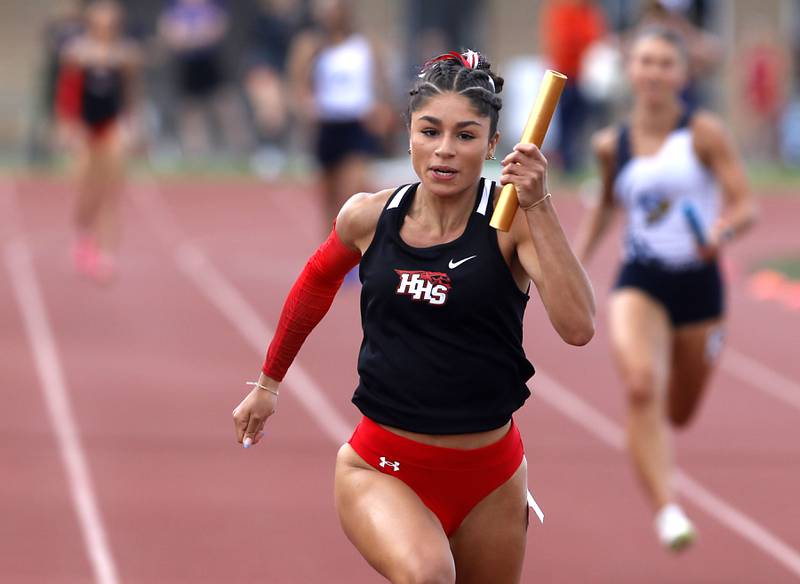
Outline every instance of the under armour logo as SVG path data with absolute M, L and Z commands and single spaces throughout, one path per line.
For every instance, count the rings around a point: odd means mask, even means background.
M 381 455 L 379 466 L 382 467 L 391 467 L 397 473 L 400 469 L 400 461 L 387 461 L 385 457 Z

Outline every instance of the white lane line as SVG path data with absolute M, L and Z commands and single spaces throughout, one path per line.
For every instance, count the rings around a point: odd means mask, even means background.
M 226 280 L 199 249 L 189 244 L 182 244 L 176 251 L 176 261 L 181 269 L 196 285 L 209 301 L 221 311 L 255 351 L 258 355 L 263 355 L 266 349 L 266 344 L 275 334 L 260 317 L 255 309 L 244 298 L 239 291 Z M 290 389 L 289 395 L 295 396 L 320 427 L 338 444 L 345 442 L 352 432 L 352 424 L 348 423 L 326 396 L 324 391 L 296 360 L 283 381 Z
M 675 484 L 677 489 L 696 504 L 700 506 L 731 529 L 737 532 L 763 551 L 777 560 L 797 576 L 800 576 L 800 553 L 761 525 L 722 499 L 712 493 L 680 469 L 675 474 Z
M 764 527 L 701 485 L 684 471 L 677 468 L 674 479 L 674 486 L 679 493 L 720 523 L 781 564 L 796 576 L 800 576 L 800 553 Z M 625 440 L 623 429 L 576 395 L 576 394 L 547 375 L 538 370 L 534 379 L 535 395 L 615 450 L 624 450 Z
M 723 352 L 720 366 L 726 373 L 779 400 L 790 406 L 800 410 L 800 384 L 779 373 L 771 368 L 731 347 L 727 347 Z
M 257 353 L 263 356 L 268 341 L 274 334 L 255 309 L 242 295 L 214 266 L 201 250 L 189 242 L 161 198 L 156 186 L 145 185 L 129 195 L 158 236 L 174 251 L 174 259 L 181 272 L 193 282 L 198 289 L 227 319 Z M 308 413 L 335 443 L 340 444 L 346 441 L 352 432 L 352 424 L 347 422 L 327 397 L 325 393 L 296 359 L 285 378 L 283 383 L 291 389 L 286 394 L 296 397 Z
M 70 492 L 96 583 L 104 584 L 117 584 L 119 580 L 92 484 L 89 468 L 69 400 L 69 394 L 55 340 L 48 318 L 40 287 L 36 279 L 29 246 L 22 235 L 12 187 L 4 188 L 9 210 L 7 217 L 12 226 L 13 240 L 5 245 L 4 255 L 16 301 L 23 318 L 28 339 L 33 351 L 37 373 L 44 395 L 50 422 L 55 432 L 63 465 L 67 475 Z

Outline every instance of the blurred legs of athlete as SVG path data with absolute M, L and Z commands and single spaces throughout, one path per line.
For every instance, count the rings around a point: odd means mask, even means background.
M 671 377 L 668 393 L 668 413 L 671 424 L 678 428 L 688 425 L 696 412 L 711 374 L 717 363 L 723 340 L 723 322 L 720 318 L 696 323 L 688 324 L 674 330 L 672 351 L 673 359 Z
M 649 500 L 657 515 L 656 524 L 663 542 L 673 548 L 679 548 L 691 542 L 695 531 L 676 504 L 671 479 L 674 464 L 669 425 L 685 427 L 696 411 L 719 352 L 721 324 L 719 319 L 689 324 L 673 328 L 666 311 L 660 304 L 639 290 L 624 287 L 613 294 L 610 306 L 610 326 L 613 351 L 627 394 L 627 419 L 626 428 L 628 447 L 638 476 Z
M 99 281 L 108 281 L 113 277 L 114 257 L 119 245 L 121 227 L 120 216 L 120 200 L 127 148 L 122 130 L 116 125 L 107 130 L 103 135 L 89 139 L 77 152 L 77 172 L 78 194 L 75 210 L 75 221 L 79 236 L 76 258 L 77 267 L 83 273 Z

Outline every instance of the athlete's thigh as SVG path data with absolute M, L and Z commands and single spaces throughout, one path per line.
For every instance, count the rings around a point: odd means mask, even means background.
M 669 389 L 669 402 L 670 416 L 676 424 L 686 423 L 695 409 L 722 350 L 724 330 L 724 323 L 720 318 L 677 327 L 673 334 L 672 365 Z
M 408 486 L 398 479 L 376 471 L 360 458 L 347 443 L 341 448 L 337 457 L 335 487 L 336 508 L 345 534 L 372 567 L 393 582 L 414 581 L 455 582 L 455 570 L 449 544 L 439 521 Z
M 451 545 L 455 561 L 458 584 L 481 584 L 490 582 L 494 584 L 516 584 L 520 581 L 525 551 L 528 519 L 527 500 L 527 466 L 524 459 L 519 468 L 509 480 L 491 493 L 473 508 L 451 539 Z
M 642 291 L 634 288 L 622 288 L 613 293 L 610 301 L 609 324 L 612 347 L 615 359 L 627 384 L 636 391 L 651 385 L 657 389 L 663 390 L 668 378 L 670 364 L 672 328 L 666 311 L 662 305 Z
M 129 132 L 123 125 L 121 121 L 117 121 L 109 131 L 107 138 L 106 145 L 108 150 L 108 154 L 114 164 L 123 165 L 129 152 L 131 139 Z
M 127 151 L 127 138 L 124 131 L 119 122 L 114 122 L 112 126 L 106 130 L 104 135 L 97 140 L 95 148 L 98 160 L 98 164 L 102 166 L 102 170 L 105 180 L 111 182 L 115 182 L 119 177 L 124 168 Z
M 80 135 L 69 147 L 67 151 L 72 165 L 71 170 L 78 176 L 84 174 L 91 163 L 91 141 L 88 135 Z

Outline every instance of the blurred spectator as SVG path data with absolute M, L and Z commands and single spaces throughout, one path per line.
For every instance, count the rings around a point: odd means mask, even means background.
M 704 104 L 707 100 L 703 94 L 702 81 L 708 78 L 721 63 L 722 55 L 721 43 L 716 36 L 692 23 L 688 17 L 688 12 L 692 7 L 690 0 L 648 0 L 645 4 L 637 30 L 644 27 L 655 26 L 676 32 L 684 38 L 689 57 L 689 79 L 681 97 L 690 109 Z
M 780 125 L 781 131 L 781 154 L 783 163 L 790 166 L 800 167 L 800 9 L 794 12 L 793 22 L 790 31 L 790 48 L 791 52 L 789 56 L 790 67 L 789 79 L 786 84 L 791 94 Z
M 610 35 L 597 40 L 589 46 L 582 56 L 577 82 L 584 97 L 589 101 L 592 110 L 598 109 L 607 110 L 624 98 L 626 85 L 624 73 L 624 60 L 618 37 Z M 603 120 L 602 124 L 607 124 L 609 120 Z
M 780 127 L 781 133 L 781 160 L 785 165 L 800 168 L 800 98 L 796 94 L 789 103 L 781 119 Z
M 765 24 L 755 28 L 755 32 L 750 34 L 750 39 L 744 43 L 739 60 L 738 72 L 743 103 L 747 115 L 742 119 L 746 134 L 743 141 L 750 156 L 755 159 L 776 161 L 780 158 L 781 120 L 787 101 L 787 78 L 790 72 L 788 57 L 784 48 L 774 40 L 774 35 Z
M 562 94 L 557 111 L 559 131 L 557 150 L 564 171 L 571 173 L 581 168 L 585 154 L 583 142 L 590 105 L 581 89 L 581 62 L 587 50 L 597 41 L 606 37 L 606 26 L 602 10 L 594 0 L 544 0 L 540 17 L 540 29 L 544 52 L 549 67 L 567 75 L 568 79 Z
M 290 71 L 292 87 L 292 103 L 301 119 L 311 126 L 316 134 L 315 154 L 322 171 L 326 231 L 345 201 L 353 194 L 370 190 L 367 173 L 369 160 L 379 151 L 378 138 L 389 134 L 395 120 L 392 109 L 387 104 L 388 88 L 376 43 L 357 30 L 350 0 L 314 0 L 313 15 L 317 27 L 300 35 L 293 46 L 290 58 Z
M 222 52 L 224 39 L 228 29 L 228 19 L 226 11 L 213 0 L 176 0 L 161 14 L 158 32 L 173 56 L 179 103 L 178 117 L 180 140 L 185 155 L 210 154 L 214 130 L 221 134 L 228 148 L 240 154 L 248 149 L 250 142 L 243 109 L 237 95 L 226 83 Z
M 480 16 L 485 0 L 406 0 L 407 29 L 409 33 L 409 41 L 411 66 L 407 69 L 415 74 L 423 63 L 432 55 L 438 55 L 451 50 L 461 51 L 468 48 L 480 46 L 482 40 L 481 35 L 483 28 Z
M 62 50 L 68 43 L 81 34 L 84 28 L 83 5 L 82 0 L 62 0 L 54 4 L 52 15 L 44 30 L 44 64 L 40 97 L 41 101 L 32 126 L 29 145 L 31 159 L 40 160 L 49 158 L 53 137 L 52 132 L 56 127 L 53 123 L 57 85 L 59 75 Z
M 286 74 L 289 50 L 295 36 L 309 24 L 305 3 L 300 0 L 258 0 L 258 12 L 253 26 L 252 43 L 249 52 L 250 65 L 246 75 L 245 88 L 255 119 L 260 147 L 254 160 L 257 172 L 271 176 L 279 171 L 285 160 L 286 139 L 290 120 Z

